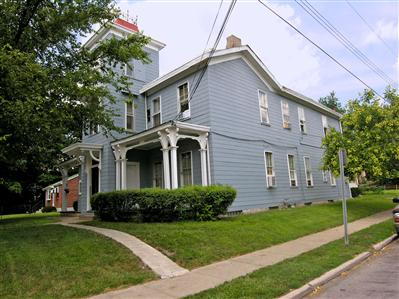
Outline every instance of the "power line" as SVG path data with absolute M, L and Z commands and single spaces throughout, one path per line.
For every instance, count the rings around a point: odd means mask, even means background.
M 370 31 L 374 33 L 377 37 L 385 46 L 395 57 L 396 59 L 396 55 L 395 52 L 387 43 L 372 27 L 362 16 L 349 1 L 345 0 L 348 5 L 359 17 L 363 22 L 370 30 Z
M 232 0 L 226 14 L 221 27 L 219 31 L 213 46 L 209 53 L 205 64 L 203 68 L 202 68 L 197 81 L 195 82 L 194 86 L 191 90 L 190 95 L 189 93 L 188 103 L 190 103 L 208 67 L 209 63 L 213 56 L 219 43 L 232 12 L 236 4 L 237 0 Z M 183 112 L 181 110 L 181 112 L 177 114 L 174 120 L 176 120 L 181 116 Z
M 355 78 L 369 89 L 372 91 L 381 98 L 384 98 L 376 91 L 360 78 L 335 58 L 327 52 L 317 44 L 298 29 L 288 21 L 281 16 L 275 11 L 270 7 L 264 3 L 260 0 L 258 0 L 258 2 L 271 12 L 288 25 L 298 33 L 322 52 L 342 68 L 345 70 Z
M 294 1 L 325 29 L 346 48 L 354 55 L 365 65 L 388 84 L 395 85 L 394 80 L 392 79 L 373 62 L 363 53 L 345 36 L 334 26 L 311 4 L 306 0 L 300 1 L 296 0 Z

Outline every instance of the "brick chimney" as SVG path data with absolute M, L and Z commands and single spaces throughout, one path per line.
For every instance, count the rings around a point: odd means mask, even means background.
M 120 18 L 118 18 L 114 20 L 114 23 L 129 30 L 134 32 L 138 32 L 139 30 L 137 24 L 129 22 Z
M 233 35 L 231 35 L 227 37 L 226 48 L 227 49 L 236 47 L 240 47 L 241 45 L 241 39 Z

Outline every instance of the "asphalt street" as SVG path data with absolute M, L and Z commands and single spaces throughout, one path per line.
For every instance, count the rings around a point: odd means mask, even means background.
M 366 261 L 349 272 L 344 274 L 325 285 L 315 294 L 310 295 L 306 298 L 331 299 L 344 298 L 348 299 L 367 298 L 377 299 L 384 298 L 399 298 L 399 240 L 397 239 L 385 248 L 382 252 L 378 253 Z

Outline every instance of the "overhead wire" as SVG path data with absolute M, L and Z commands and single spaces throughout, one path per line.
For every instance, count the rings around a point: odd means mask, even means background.
M 215 41 L 212 48 L 207 55 L 207 58 L 205 64 L 202 68 L 199 74 L 199 76 L 193 87 L 189 93 L 188 102 L 189 104 L 193 98 L 194 95 L 208 67 L 209 63 L 213 56 L 219 43 L 232 12 L 236 4 L 237 0 L 232 0 L 226 14 Z M 175 121 L 181 117 L 183 112 L 181 110 L 176 116 L 174 120 L 176 120 Z M 203 58 L 203 54 L 201 57 Z
M 355 56 L 365 65 L 372 71 L 387 83 L 391 85 L 395 85 L 395 81 L 391 78 L 372 61 L 362 52 L 343 34 L 329 21 L 310 3 L 306 0 L 295 0 L 296 3 L 317 22 L 325 29 L 339 42 Z
M 317 48 L 343 69 L 360 82 L 375 94 L 381 98 L 383 98 L 379 93 L 363 80 L 358 76 L 355 74 L 348 68 L 330 54 L 315 42 L 307 36 L 305 34 L 292 24 L 279 14 L 269 6 L 260 0 L 258 0 L 259 3 L 289 26 L 309 42 Z

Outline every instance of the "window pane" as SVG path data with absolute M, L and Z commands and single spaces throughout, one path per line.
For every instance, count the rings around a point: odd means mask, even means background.
M 131 77 L 133 76 L 133 66 L 130 64 L 126 64 L 125 67 L 125 75 Z
M 126 105 L 127 109 L 127 113 L 128 115 L 132 115 L 133 113 L 133 104 L 131 103 L 127 103 Z
M 160 99 L 158 98 L 153 101 L 154 113 L 155 114 L 159 112 L 160 112 Z
M 155 115 L 153 115 L 153 126 L 157 126 L 160 125 L 160 115 L 159 113 Z
M 192 185 L 192 176 L 191 171 L 192 173 L 191 164 L 191 152 L 186 152 L 188 153 L 183 153 L 181 156 L 181 161 L 182 167 L 181 165 L 182 171 L 182 183 L 184 186 L 191 185 Z
M 129 115 L 128 115 L 126 121 L 127 127 L 126 129 L 131 130 L 135 129 L 133 127 L 133 116 Z
M 188 84 L 186 83 L 178 87 L 179 92 L 180 110 L 182 112 L 183 112 L 189 109 L 188 96 Z
M 261 121 L 264 123 L 269 123 L 268 110 L 264 109 L 261 109 Z

